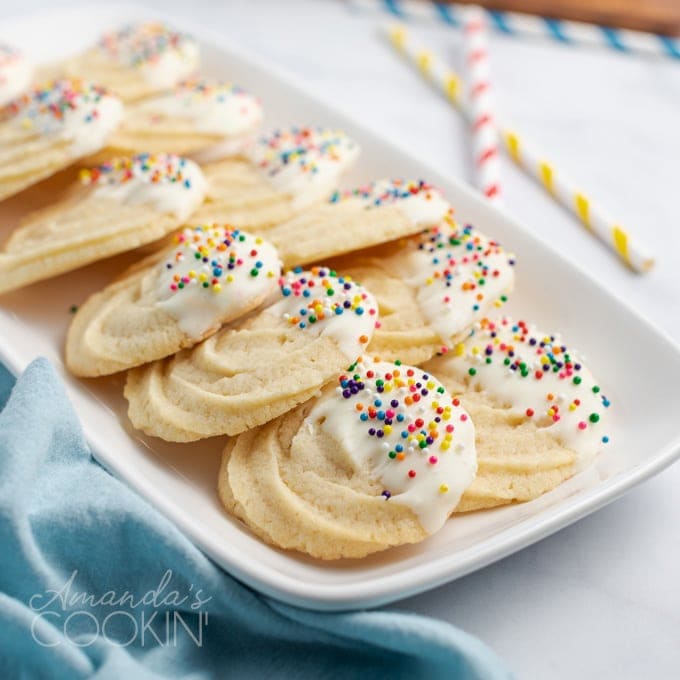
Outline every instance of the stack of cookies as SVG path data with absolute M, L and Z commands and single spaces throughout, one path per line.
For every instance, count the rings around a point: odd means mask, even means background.
M 342 177 L 361 155 L 359 145 L 342 131 L 306 123 L 261 133 L 261 101 L 236 85 L 201 77 L 199 51 L 194 39 L 162 24 L 132 25 L 106 35 L 89 51 L 54 67 L 59 78 L 31 86 L 32 69 L 17 51 L 0 45 L 0 200 L 9 197 L 74 163 L 81 167 L 79 180 L 55 203 L 25 218 L 0 250 L 0 294 L 142 246 L 138 262 L 81 304 L 68 331 L 64 350 L 67 368 L 82 379 L 127 372 L 124 390 L 131 425 L 148 435 L 177 443 L 223 436 L 224 450 L 217 486 L 224 508 L 266 542 L 322 559 L 357 558 L 395 546 L 425 540 L 457 514 L 535 499 L 591 464 L 605 442 L 607 399 L 579 353 L 557 335 L 504 315 L 501 308 L 514 288 L 516 258 L 491 237 L 458 220 L 444 194 L 425 180 L 381 178 L 360 187 L 341 189 Z

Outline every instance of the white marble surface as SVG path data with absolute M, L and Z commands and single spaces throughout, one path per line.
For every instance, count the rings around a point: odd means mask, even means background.
M 594 515 L 521 552 L 468 577 L 394 606 L 447 620 L 490 643 L 520 678 L 680 678 L 680 464 L 675 466 Z M 649 244 L 658 257 L 657 269 L 646 277 L 634 276 L 513 166 L 503 163 L 506 206 L 538 235 L 598 273 L 600 280 L 680 341 L 680 62 L 632 58 L 614 53 L 493 37 L 491 51 L 499 109 L 548 151 L 557 166 L 565 168 Z M 294 72 L 326 99 L 458 177 L 469 178 L 469 147 L 463 122 L 377 39 L 373 18 L 351 15 L 340 3 L 329 0 L 247 0 L 220 2 L 167 0 L 157 6 L 206 24 Z M 454 29 L 419 24 L 418 31 L 454 63 L 458 58 L 459 35 Z M 25 0 L 20 5 L 0 0 L 0 18 L 57 3 L 46 0 Z M 667 408 L 679 410 L 680 398 Z

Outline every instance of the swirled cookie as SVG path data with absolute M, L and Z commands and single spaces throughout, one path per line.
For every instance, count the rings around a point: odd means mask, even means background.
M 205 181 L 199 167 L 193 162 L 176 156 L 140 154 L 131 158 L 119 158 L 91 170 L 82 171 L 82 183 L 78 183 L 64 200 L 28 216 L 12 234 L 0 252 L 0 293 L 62 273 L 157 240 L 180 226 L 202 201 L 205 194 Z
M 105 151 L 112 155 L 129 155 L 141 152 L 192 155 L 201 162 L 227 157 L 242 156 L 252 142 L 262 119 L 262 110 L 258 99 L 241 88 L 232 84 L 204 78 L 183 81 L 173 90 L 127 105 L 121 126 L 112 136 Z
M 193 349 L 129 372 L 124 394 L 129 402 L 128 415 L 135 428 L 170 441 L 190 441 L 222 434 L 234 435 L 273 419 L 311 397 L 361 354 L 371 338 L 377 319 L 376 304 L 369 292 L 321 266 L 310 271 L 294 271 L 280 279 L 278 296 L 271 305 L 244 322 L 225 328 Z
M 477 477 L 463 497 L 457 511 L 473 510 L 533 499 L 550 490 L 588 465 L 608 439 L 606 432 L 607 409 L 610 403 L 577 352 L 567 346 L 557 334 L 545 334 L 524 322 L 501 318 L 494 321 L 485 319 L 477 323 L 471 336 L 447 353 L 426 363 L 424 369 L 434 372 L 469 412 L 475 424 L 479 469 Z
M 259 536 L 275 546 L 302 551 L 320 559 L 356 558 L 397 545 L 419 542 L 440 529 L 475 476 L 476 462 L 473 425 L 464 409 L 452 402 L 452 398 L 434 377 L 417 368 L 364 359 L 338 378 L 322 395 L 269 423 L 229 441 L 223 455 L 218 484 L 219 495 L 227 510 L 243 521 Z
M 243 316 L 265 302 L 275 292 L 280 271 L 280 263 L 275 249 L 261 239 L 235 229 L 213 225 L 186 229 L 176 237 L 174 245 L 134 267 L 124 276 L 90 297 L 79 309 L 72 321 L 66 340 L 66 364 L 73 374 L 86 377 L 110 374 L 167 356 L 199 342 L 217 331 L 221 325 Z
M 122 104 L 119 99 L 106 93 L 101 87 L 80 81 L 64 79 L 40 85 L 13 100 L 0 110 L 0 200 L 9 197 L 66 167 L 76 160 L 101 150 L 122 119 Z
M 262 232 L 276 224 L 292 218 L 315 204 L 328 199 L 336 188 L 340 176 L 353 165 L 360 152 L 359 145 L 340 131 L 317 127 L 292 127 L 275 131 L 256 140 L 248 152 L 247 159 L 239 160 L 232 159 L 206 164 L 203 168 L 209 183 L 208 195 L 205 203 L 193 217 L 200 222 L 224 222 L 256 232 Z
M 60 70 L 70 77 L 84 78 L 104 85 L 126 102 L 137 100 L 150 95 L 170 89 L 183 80 L 188 78 L 197 70 L 199 63 L 199 51 L 196 41 L 189 35 L 179 32 L 160 22 L 148 22 L 128 25 L 120 29 L 103 34 L 96 46 L 60 64 Z
M 450 217 L 446 217 L 439 226 L 428 229 L 416 236 L 331 260 L 330 265 L 369 288 L 378 300 L 381 322 L 367 351 L 372 355 L 387 359 L 399 359 L 412 364 L 420 364 L 465 336 L 472 325 L 504 302 L 514 283 L 514 256 L 508 253 L 495 241 L 485 236 L 469 225 L 460 226 Z
M 297 217 L 272 227 L 266 231 L 267 238 L 275 245 L 285 266 L 296 266 L 324 260 L 328 258 L 414 234 L 427 227 L 438 225 L 452 209 L 439 190 L 424 181 L 394 180 L 383 179 L 349 191 L 335 191 L 327 203 L 311 209 Z

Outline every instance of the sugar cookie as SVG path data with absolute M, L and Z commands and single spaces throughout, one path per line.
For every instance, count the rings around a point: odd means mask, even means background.
M 118 125 L 122 116 L 122 104 L 119 99 L 108 94 L 101 87 L 75 80 L 58 80 L 37 87 L 14 100 L 0 111 L 0 200 L 6 198 L 70 165 L 73 161 L 93 153 L 104 147 L 108 138 Z
M 183 155 L 200 154 L 194 157 L 202 162 L 213 159 L 243 155 L 252 142 L 262 119 L 262 110 L 258 99 L 237 86 L 209 79 L 202 78 L 184 81 L 171 91 L 130 104 L 126 108 L 122 124 L 109 141 L 108 148 L 113 155 L 127 155 L 143 151 L 154 153 L 169 152 Z
M 77 268 L 98 260 L 153 242 L 181 226 L 202 201 L 205 194 L 205 180 L 199 167 L 191 161 L 176 156 L 140 154 L 131 158 L 118 159 L 82 173 L 83 182 L 74 187 L 65 200 L 28 216 L 12 234 L 0 254 L 0 293 Z
M 379 303 L 381 323 L 367 352 L 385 359 L 398 359 L 418 365 L 466 335 L 472 324 L 503 303 L 514 282 L 514 257 L 503 250 L 497 242 L 488 238 L 469 225 L 461 227 L 452 218 L 448 217 L 437 227 L 426 230 L 420 235 L 331 260 L 333 268 L 360 282 L 372 291 Z
M 323 394 L 275 420 L 230 441 L 224 453 L 217 488 L 224 506 L 267 542 L 286 549 L 296 549 L 321 559 L 356 558 L 400 544 L 419 542 L 440 529 L 475 476 L 476 464 L 474 427 L 465 410 L 454 403 L 440 382 L 422 370 L 402 365 L 366 360 L 348 368 Z
M 159 21 L 127 25 L 119 30 L 105 33 L 96 46 L 62 64 L 60 69 L 69 76 L 83 78 L 102 84 L 126 102 L 137 100 L 155 93 L 170 89 L 178 83 L 194 74 L 199 64 L 199 50 L 196 42 L 191 36 L 174 30 Z
M 340 176 L 353 165 L 360 152 L 358 145 L 341 131 L 315 127 L 294 127 L 274 132 L 258 139 L 249 151 L 247 160 L 226 160 L 204 165 L 204 170 L 210 186 L 206 202 L 193 218 L 200 222 L 225 222 L 254 231 L 261 231 L 289 219 L 315 204 L 327 199 L 335 189 Z
M 553 488 L 589 464 L 608 440 L 606 433 L 606 413 L 610 403 L 577 352 L 566 346 L 559 335 L 544 333 L 522 321 L 501 318 L 494 321 L 485 319 L 476 324 L 473 334 L 446 354 L 430 361 L 423 367 L 438 376 L 448 390 L 457 395 L 475 423 L 479 469 L 478 476 L 465 494 L 457 510 L 466 511 L 533 499 Z
M 33 66 L 23 53 L 17 49 L 4 43 L 0 43 L 0 106 L 4 106 L 20 95 L 29 88 L 34 72 Z
M 294 266 L 307 264 L 417 233 L 426 227 L 438 225 L 452 210 L 440 191 L 424 181 L 396 180 L 383 179 L 349 191 L 335 191 L 328 202 L 305 212 L 299 216 L 268 229 L 267 237 L 276 247 L 285 266 Z
M 247 321 L 225 328 L 193 349 L 129 372 L 124 394 L 129 402 L 129 416 L 134 426 L 149 434 L 171 441 L 189 441 L 222 434 L 235 434 L 273 419 L 309 398 L 360 355 L 371 338 L 377 319 L 376 303 L 368 291 L 324 268 L 292 272 L 280 279 L 278 295 L 272 304 Z
M 66 340 L 66 364 L 74 375 L 89 377 L 113 373 L 164 357 L 197 343 L 217 331 L 222 324 L 241 317 L 266 301 L 275 291 L 280 273 L 280 263 L 275 249 L 263 240 L 238 230 L 215 226 L 187 228 L 176 237 L 174 245 L 134 267 L 125 275 L 88 299 L 79 309 L 72 321 Z

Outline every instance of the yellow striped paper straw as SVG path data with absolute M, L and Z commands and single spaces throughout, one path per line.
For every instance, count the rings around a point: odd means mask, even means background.
M 525 136 L 514 130 L 499 124 L 499 131 L 503 146 L 512 160 L 541 184 L 553 198 L 573 213 L 591 234 L 596 236 L 618 255 L 625 264 L 638 273 L 648 272 L 654 266 L 654 259 L 639 242 L 635 241 L 616 220 L 612 219 L 608 212 L 577 187 L 575 183 L 562 174 L 529 143 Z M 412 39 L 407 29 L 402 24 L 396 24 L 387 29 L 390 41 L 400 54 L 417 66 L 422 75 L 439 90 L 469 119 L 471 113 L 463 95 L 461 78 L 432 52 Z

